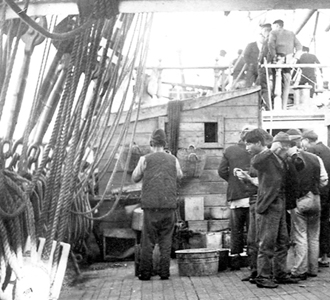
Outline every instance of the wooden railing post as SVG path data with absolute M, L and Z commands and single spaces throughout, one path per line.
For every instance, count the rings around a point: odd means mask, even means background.
M 274 110 L 281 110 L 282 108 L 282 96 L 281 98 L 282 92 L 282 69 L 280 68 L 276 68 L 275 84 L 275 88 L 274 93 L 275 93 L 274 98 Z
M 161 88 L 162 84 L 162 71 L 163 69 L 161 67 L 161 62 L 162 62 L 160 58 L 158 67 L 157 72 L 157 96 L 158 98 L 162 96 L 162 92 Z
M 221 68 L 217 68 L 218 64 L 218 59 L 216 59 L 214 71 L 214 82 L 213 93 L 217 93 L 219 90 L 218 85 L 220 77 L 221 70 L 219 69 Z M 222 85 L 221 86 L 222 88 Z

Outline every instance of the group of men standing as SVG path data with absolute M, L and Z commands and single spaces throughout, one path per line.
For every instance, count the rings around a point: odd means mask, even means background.
M 309 53 L 309 47 L 303 47 L 293 32 L 284 28 L 284 22 L 281 20 L 276 20 L 272 24 L 268 23 L 260 25 L 261 28 L 256 41 L 249 43 L 240 57 L 241 63 L 236 65 L 236 69 L 243 67 L 242 61 L 245 62 L 245 67 L 246 71 L 244 71 L 245 86 L 250 87 L 255 84 L 261 85 L 261 97 L 263 105 L 267 110 L 271 108 L 275 85 L 275 69 L 269 72 L 269 76 L 266 76 L 266 69 L 260 66 L 266 62 L 275 63 L 319 63 L 315 55 Z M 281 72 L 282 82 L 281 89 L 282 109 L 287 109 L 292 73 L 292 68 L 282 68 Z M 310 96 L 312 97 L 315 91 L 316 81 L 315 69 L 311 68 L 302 68 L 301 78 L 299 84 L 307 84 L 311 86 Z M 272 88 L 270 85 L 271 81 L 268 79 L 272 77 Z M 240 74 L 236 71 L 234 70 L 234 74 Z M 303 52 L 302 56 L 299 55 Z
M 330 170 L 330 148 L 318 141 L 318 137 L 314 131 L 306 130 L 302 132 L 298 129 L 291 129 L 286 132 L 280 132 L 272 138 L 264 129 L 247 127 L 243 127 L 240 143 L 225 149 L 219 168 L 219 175 L 228 182 L 228 188 L 227 197 L 230 203 L 231 211 L 231 252 L 239 257 L 243 247 L 240 241 L 244 230 L 244 224 L 248 230 L 247 246 L 250 259 L 250 276 L 241 280 L 247 280 L 262 288 L 275 288 L 280 284 L 291 284 L 317 275 L 319 267 L 328 267 L 329 239 L 329 193 L 328 174 Z M 288 268 L 287 259 L 290 246 L 293 252 L 293 266 Z

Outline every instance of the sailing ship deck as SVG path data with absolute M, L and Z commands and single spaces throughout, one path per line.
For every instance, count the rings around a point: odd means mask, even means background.
M 177 260 L 171 260 L 171 276 L 170 280 L 166 281 L 159 280 L 158 276 L 152 277 L 151 281 L 140 281 L 134 275 L 134 262 L 122 262 L 109 264 L 107 269 L 99 270 L 100 265 L 96 264 L 92 265 L 89 269 L 83 272 L 80 283 L 73 286 L 63 288 L 62 292 L 59 299 L 64 300 L 81 299 L 79 300 L 102 299 L 134 300 L 169 299 L 185 300 L 242 299 L 282 299 L 289 300 L 297 299 L 301 300 L 306 299 L 330 299 L 329 291 L 330 275 L 330 268 L 322 268 L 317 277 L 308 279 L 297 284 L 285 285 L 281 285 L 276 289 L 261 289 L 254 285 L 247 282 L 242 282 L 241 279 L 249 274 L 249 270 L 245 267 L 238 271 L 232 271 L 228 270 L 221 272 L 213 276 L 191 277 L 180 277 L 178 274 Z

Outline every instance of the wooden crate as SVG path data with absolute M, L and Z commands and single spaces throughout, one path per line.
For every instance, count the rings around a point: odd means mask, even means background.
M 218 249 L 222 248 L 222 232 L 208 232 L 206 235 L 206 248 L 214 249 Z
M 188 226 L 189 230 L 196 232 L 207 232 L 208 230 L 208 221 L 206 220 L 193 220 L 189 221 L 186 222 L 188 222 Z
M 206 233 L 204 232 L 194 232 L 190 238 L 189 236 L 189 244 L 187 245 L 189 249 L 195 249 L 202 248 L 206 248 Z
M 225 220 L 209 220 L 208 229 L 208 231 L 213 232 L 221 231 L 226 230 L 229 228 L 230 228 L 229 219 Z
M 195 220 L 204 220 L 204 197 L 200 196 L 187 196 L 184 201 L 185 213 L 185 219 L 186 221 Z

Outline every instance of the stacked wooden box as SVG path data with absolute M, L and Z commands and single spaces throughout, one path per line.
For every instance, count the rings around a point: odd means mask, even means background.
M 185 220 L 188 224 L 188 228 L 195 234 L 190 238 L 189 243 L 190 248 L 222 248 L 222 232 L 229 229 L 229 208 L 222 206 L 207 206 L 204 204 L 210 204 L 210 199 L 206 200 L 209 203 L 205 203 L 205 196 L 186 196 L 184 200 L 184 204 Z

